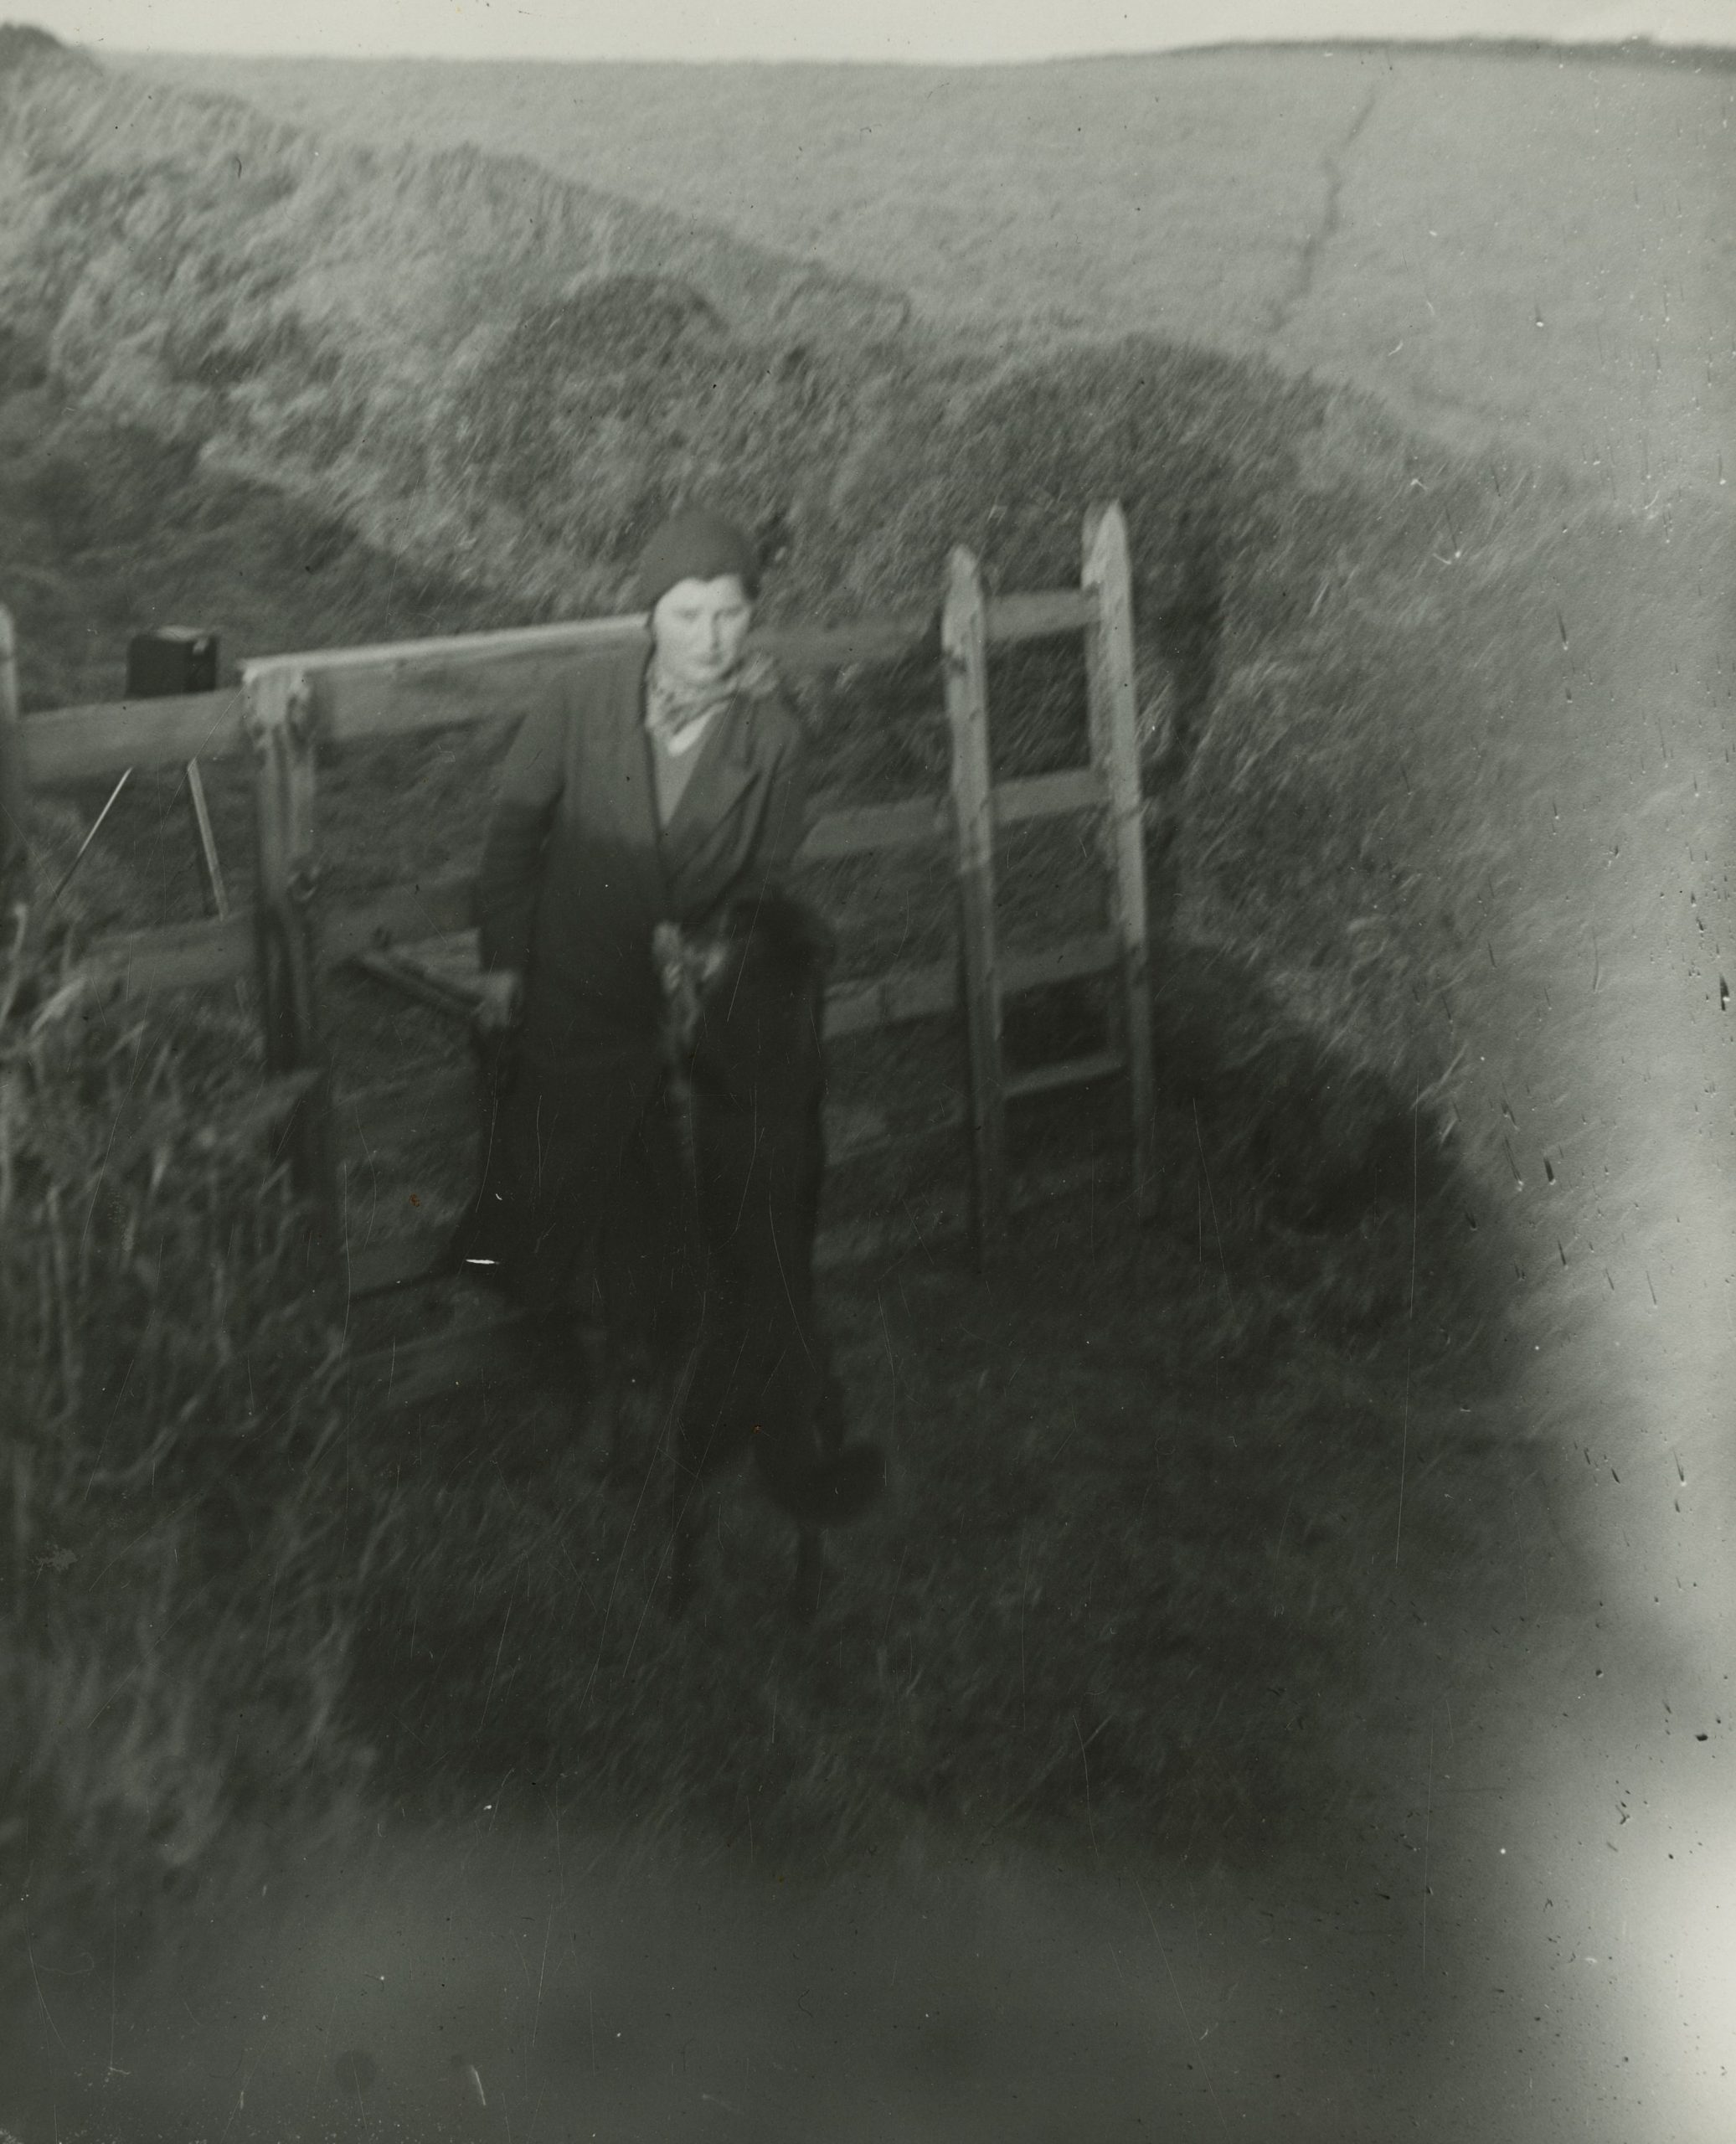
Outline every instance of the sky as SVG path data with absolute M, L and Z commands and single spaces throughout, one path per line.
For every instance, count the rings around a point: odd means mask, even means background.
M 1378 37 L 1529 36 L 1600 39 L 1646 34 L 1668 42 L 1736 44 L 1736 0 L 0 0 L 8 14 L 101 52 L 154 50 L 482 58 L 802 59 L 962 63 L 1017 60 L 1231 41 Z

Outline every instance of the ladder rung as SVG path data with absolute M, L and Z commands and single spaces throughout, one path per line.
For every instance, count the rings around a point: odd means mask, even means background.
M 1123 1052 L 1108 1051 L 1044 1065 L 1005 1078 L 1002 1090 L 1007 1100 L 1020 1100 L 1098 1081 L 1125 1071 L 1127 1061 Z

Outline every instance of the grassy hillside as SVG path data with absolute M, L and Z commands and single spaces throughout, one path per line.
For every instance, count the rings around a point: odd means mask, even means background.
M 1189 644 L 1189 570 L 1208 547 L 1222 564 L 1218 744 L 1265 792 L 1275 823 L 1292 812 L 1291 786 L 1323 779 L 1339 801 L 1316 831 L 1303 902 L 1289 848 L 1240 840 L 1216 789 L 1188 808 L 1193 911 L 1322 1005 L 1317 977 L 1356 970 L 1331 1014 L 1363 1053 L 1409 1085 L 1436 1072 L 1441 1042 L 1393 1011 L 1405 963 L 1450 968 L 1460 957 L 1455 892 L 1405 862 L 1420 823 L 1476 836 L 1451 789 L 1420 802 L 1397 763 L 1439 765 L 1475 707 L 1475 683 L 1415 656 L 1455 576 L 1496 583 L 1537 522 L 1534 507 L 1417 450 L 1352 397 L 1149 338 L 1022 363 L 898 328 L 897 303 L 692 229 L 684 233 L 517 162 L 338 147 L 251 113 L 73 66 L 44 65 L 5 76 L 0 297 L 16 354 L 83 412 L 179 444 L 201 466 L 270 482 L 309 513 L 446 581 L 502 589 L 501 620 L 613 607 L 645 529 L 683 492 L 714 491 L 775 537 L 775 607 L 814 616 L 931 599 L 950 544 L 972 543 L 1000 585 L 1047 585 L 1076 576 L 1079 518 L 1095 497 L 1126 501 L 1138 568 L 1141 694 L 1150 755 L 1176 776 L 1197 743 L 1203 701 L 1182 704 L 1170 657 Z M 931 696 L 885 705 L 843 699 L 822 741 L 836 782 L 907 791 L 936 778 Z M 1077 751 L 1077 704 L 1038 665 L 1002 691 L 1007 762 L 1037 766 Z M 1299 742 L 1285 755 L 1229 739 L 1276 723 Z M 1398 966 L 1383 982 L 1365 952 L 1377 941 Z
M 493 327 L 586 281 L 657 269 L 721 310 L 748 313 L 786 338 L 869 338 L 902 318 L 901 300 L 535 170 L 461 150 L 377 155 L 262 121 L 243 106 L 191 99 L 52 58 L 0 75 L 0 307 L 16 356 L 43 364 L 83 405 L 271 474 L 300 478 L 329 506 L 383 518 L 397 496 L 418 490 L 436 518 L 443 502 L 425 497 L 429 420 L 451 374 L 487 351 Z
M 1736 399 L 1726 327 L 1736 278 L 1736 192 L 1728 137 L 1736 73 L 1704 55 L 1363 46 L 1241 49 L 1002 69 L 611 66 L 141 59 L 152 77 L 240 93 L 269 113 L 371 142 L 470 142 L 727 225 L 762 244 L 875 276 L 910 292 L 926 317 L 1019 341 L 1153 333 L 1273 358 L 1373 389 L 1405 418 L 1461 446 L 1552 457 L 1636 502 L 1663 487 L 1713 488 Z

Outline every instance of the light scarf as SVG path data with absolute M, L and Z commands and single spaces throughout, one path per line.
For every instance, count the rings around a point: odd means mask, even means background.
M 703 698 L 679 697 L 665 683 L 653 662 L 647 678 L 646 697 L 646 726 L 660 746 L 672 756 L 683 756 L 698 745 L 716 714 L 729 704 L 738 688 L 739 672 L 719 682 Z

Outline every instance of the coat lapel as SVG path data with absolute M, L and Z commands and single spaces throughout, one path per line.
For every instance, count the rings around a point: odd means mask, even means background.
M 605 797 L 617 837 L 631 855 L 641 858 L 654 881 L 667 890 L 667 861 L 659 828 L 651 746 L 643 728 L 645 669 L 649 651 L 637 661 L 624 663 L 617 676 L 617 688 L 604 738 L 596 740 L 608 757 L 595 801 L 581 802 L 581 811 L 594 812 Z
M 702 883 L 719 856 L 733 857 L 739 840 L 739 822 L 741 808 L 752 785 L 755 770 L 744 704 L 739 695 L 722 709 L 697 749 L 699 756 L 672 817 L 661 836 L 664 868 L 672 899 L 680 906 L 705 903 Z

